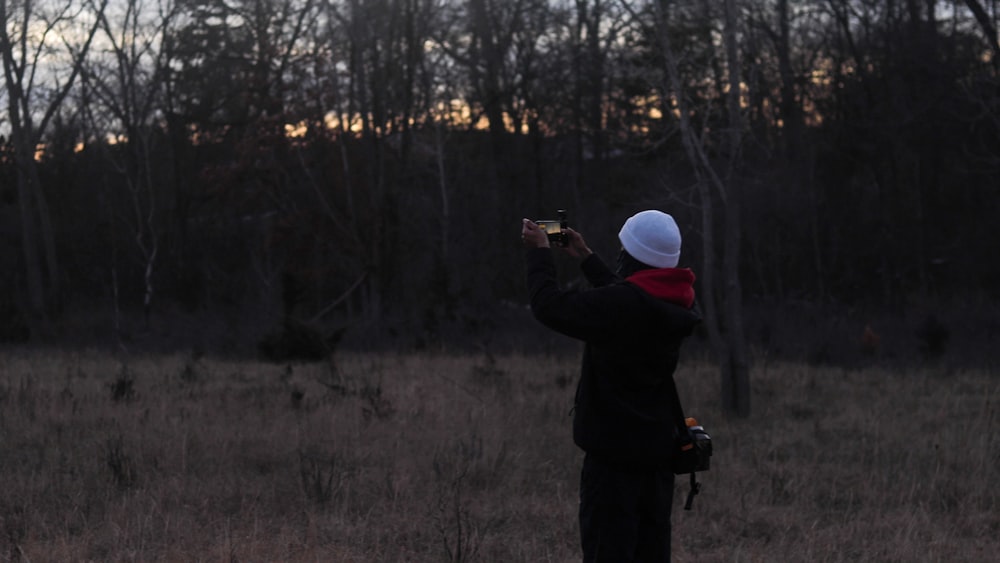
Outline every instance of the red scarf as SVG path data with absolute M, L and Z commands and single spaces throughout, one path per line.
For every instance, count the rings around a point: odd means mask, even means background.
M 627 281 L 637 286 L 656 298 L 689 308 L 693 305 L 695 297 L 693 285 L 695 274 L 689 268 L 660 268 L 641 270 L 627 277 Z

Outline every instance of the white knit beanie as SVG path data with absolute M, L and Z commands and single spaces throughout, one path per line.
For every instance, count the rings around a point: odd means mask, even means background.
M 626 220 L 619 234 L 620 241 L 625 250 L 635 259 L 650 266 L 658 268 L 671 268 L 676 267 L 680 256 L 681 244 L 681 237 L 679 229 L 674 219 L 668 214 L 655 210 L 647 210 L 638 213 Z

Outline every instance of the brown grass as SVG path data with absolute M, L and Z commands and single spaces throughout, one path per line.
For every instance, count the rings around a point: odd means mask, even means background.
M 321 365 L 280 366 L 173 356 L 122 361 L 93 353 L 8 352 L 0 356 L 0 561 L 578 561 L 576 510 L 580 454 L 570 442 L 570 415 L 577 357 L 386 355 L 341 357 L 339 379 Z M 687 480 L 678 479 L 674 516 L 675 561 L 991 561 L 1000 550 L 1000 515 L 996 485 L 1000 454 L 996 410 L 1000 380 L 985 372 L 896 372 L 878 367 L 852 371 L 787 364 L 756 367 L 753 374 L 755 415 L 749 420 L 726 420 L 717 412 L 717 372 L 705 363 L 688 361 L 677 374 L 688 408 L 710 431 L 717 451 L 692 512 L 681 511 Z

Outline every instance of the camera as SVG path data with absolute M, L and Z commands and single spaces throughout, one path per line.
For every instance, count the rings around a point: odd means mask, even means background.
M 561 209 L 557 211 L 558 219 L 554 220 L 538 220 L 534 222 L 546 233 L 551 244 L 557 244 L 565 247 L 568 243 L 568 234 L 566 230 L 568 226 L 567 214 L 566 210 Z
M 679 449 L 673 463 L 673 470 L 675 474 L 682 474 L 710 470 L 710 459 L 712 455 L 712 445 L 711 438 L 701 425 L 688 423 L 687 430 L 687 436 L 682 436 L 679 442 Z

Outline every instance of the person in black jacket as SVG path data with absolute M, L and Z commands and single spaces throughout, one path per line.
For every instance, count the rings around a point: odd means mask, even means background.
M 589 248 L 581 234 L 569 228 L 564 251 L 580 260 L 581 269 L 593 288 L 581 290 L 560 289 L 548 235 L 528 218 L 522 221 L 522 239 L 526 248 L 526 270 L 531 309 L 536 319 L 551 329 L 584 342 L 581 376 L 576 392 L 573 425 L 573 441 L 585 452 L 580 485 L 579 521 L 584 562 L 649 562 L 670 561 L 670 520 L 674 480 L 670 464 L 676 448 L 678 414 L 674 412 L 672 375 L 677 365 L 681 344 L 700 320 L 696 310 L 693 284 L 695 277 L 691 270 L 677 267 L 681 245 L 680 231 L 670 214 L 648 209 L 628 218 L 618 235 L 622 246 L 615 273 Z

